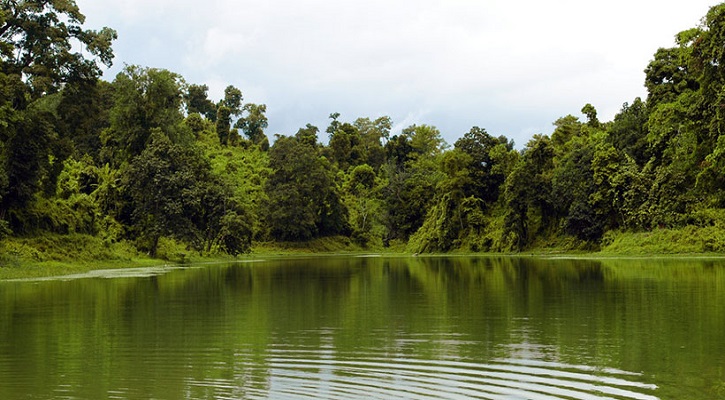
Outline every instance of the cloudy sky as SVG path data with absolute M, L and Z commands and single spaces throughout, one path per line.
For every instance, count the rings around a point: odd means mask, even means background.
M 645 95 L 643 71 L 658 47 L 672 47 L 675 33 L 696 26 L 716 0 L 619 0 L 599 1 L 571 0 L 255 0 L 75 0 L 86 17 L 86 28 L 108 26 L 117 30 L 120 38 L 114 43 L 115 64 L 104 76 L 110 81 L 125 63 L 167 69 L 180 74 L 190 83 L 208 84 L 212 100 L 218 100 L 229 83 L 242 90 L 246 102 L 267 103 L 270 139 L 275 133 L 290 135 L 309 122 L 319 127 L 323 137 L 330 113 L 339 112 L 343 121 L 387 115 L 395 122 L 394 132 L 413 123 L 437 126 L 450 144 L 474 126 L 481 126 L 494 135 L 507 135 L 521 148 L 534 133 L 551 133 L 553 120 L 568 114 L 579 116 L 583 105 L 590 102 L 597 108 L 601 120 L 611 120 L 624 103 Z

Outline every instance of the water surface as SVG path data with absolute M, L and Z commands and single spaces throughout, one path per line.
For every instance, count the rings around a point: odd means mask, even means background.
M 105 272 L 48 280 L 0 282 L 0 399 L 437 399 L 725 399 L 725 260 L 608 260 L 600 261 L 497 257 L 436 257 L 399 258 L 349 256 L 304 258 L 183 268 Z

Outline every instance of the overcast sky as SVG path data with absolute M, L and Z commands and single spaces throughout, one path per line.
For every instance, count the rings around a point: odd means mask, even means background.
M 673 47 L 675 33 L 696 26 L 716 0 L 618 0 L 600 1 L 576 0 L 333 0 L 76 0 L 89 28 L 111 27 L 118 31 L 114 65 L 104 77 L 111 81 L 125 63 L 165 69 L 181 74 L 189 83 L 208 84 L 212 100 L 218 100 L 229 83 L 242 90 L 246 102 L 267 104 L 270 139 L 276 133 L 290 135 L 309 122 L 319 127 L 324 141 L 330 113 L 339 112 L 343 121 L 387 115 L 394 119 L 394 133 L 413 123 L 438 126 L 450 145 L 473 126 L 485 128 L 489 133 L 513 138 L 520 149 L 536 133 L 551 134 L 554 120 L 569 113 L 579 117 L 582 106 L 589 102 L 597 108 L 601 121 L 611 120 L 624 103 L 645 95 L 643 71 L 658 47 Z

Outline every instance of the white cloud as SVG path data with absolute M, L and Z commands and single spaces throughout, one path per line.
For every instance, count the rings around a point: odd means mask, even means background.
M 201 3 L 189 0 L 134 0 L 121 2 L 106 0 L 78 0 L 78 4 L 92 26 L 107 25 L 120 30 L 116 53 L 137 63 L 174 70 L 192 82 L 207 83 L 210 88 L 232 84 L 242 89 L 248 101 L 268 103 L 271 132 L 292 133 L 309 121 L 324 130 L 329 112 L 340 111 L 346 119 L 385 113 L 402 123 L 426 122 L 439 126 L 451 143 L 473 124 L 490 128 L 491 134 L 513 136 L 518 144 L 524 144 L 534 129 L 549 133 L 553 121 L 564 114 L 576 114 L 587 101 L 599 109 L 602 119 L 612 118 L 622 103 L 643 95 L 643 70 L 658 47 L 671 46 L 676 32 L 695 26 L 714 1 L 612 0 L 608 2 L 586 2 L 578 0 L 394 0 L 273 0 L 261 1 L 211 0 Z M 435 121 L 420 121 L 427 118 L 440 118 Z

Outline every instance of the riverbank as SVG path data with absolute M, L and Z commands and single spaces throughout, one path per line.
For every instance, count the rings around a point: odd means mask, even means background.
M 284 243 L 275 242 L 255 243 L 250 254 L 234 257 L 223 254 L 202 254 L 187 250 L 185 245 L 169 239 L 161 239 L 156 258 L 140 252 L 129 242 L 108 243 L 97 237 L 82 234 L 62 235 L 48 234 L 30 238 L 6 238 L 0 242 L 0 279 L 13 279 L 68 275 L 103 269 L 131 268 L 204 262 L 220 262 L 242 260 L 251 257 L 277 257 L 328 254 L 357 254 L 372 253 L 390 255 L 412 255 L 404 242 L 395 242 L 384 248 L 363 248 L 346 237 L 327 237 L 301 243 L 292 242 Z M 674 257 L 722 257 L 725 253 L 725 230 L 718 227 L 700 227 L 689 226 L 679 229 L 659 229 L 646 232 L 607 232 L 598 250 L 583 250 L 550 243 L 519 253 L 500 253 L 504 255 L 548 257 L 607 258 Z M 454 252 L 455 255 L 485 254 L 466 252 Z
M 358 254 L 367 252 L 386 253 L 404 252 L 404 245 L 382 249 L 365 249 L 357 245 L 345 237 L 336 237 L 322 238 L 302 243 L 254 243 L 251 253 L 235 257 L 220 253 L 203 254 L 193 251 L 187 250 L 185 245 L 166 238 L 160 241 L 156 257 L 140 252 L 129 242 L 108 243 L 97 237 L 79 234 L 67 235 L 47 234 L 30 238 L 6 238 L 0 242 L 0 280 L 45 277 L 85 273 L 93 270 L 106 269 L 132 268 L 207 262 L 222 262 L 242 260 L 252 257 L 271 257 L 322 254 Z

